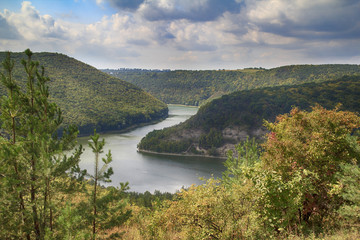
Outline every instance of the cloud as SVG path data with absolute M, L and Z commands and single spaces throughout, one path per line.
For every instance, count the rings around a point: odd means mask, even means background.
M 120 10 L 124 10 L 133 11 L 137 10 L 141 4 L 145 2 L 145 0 L 108 0 L 108 1 L 111 5 L 112 6 Z M 103 1 L 105 0 L 101 0 Z
M 0 36 L 3 36 L 0 38 L 7 39 L 17 39 L 21 38 L 21 36 L 17 31 L 17 30 L 11 27 L 8 23 L 5 17 L 0 13 Z M 6 15 L 6 11 L 5 13 L 4 15 Z
M 210 21 L 216 19 L 226 12 L 238 12 L 241 5 L 241 1 L 235 0 L 161 0 L 107 0 L 112 6 L 120 10 L 134 11 L 138 11 L 146 20 L 153 21 L 184 19 L 192 21 Z
M 341 37 L 346 38 L 360 35 L 360 2 L 355 0 L 344 1 L 340 0 L 322 0 L 318 1 L 308 0 L 298 0 L 294 1 L 280 0 L 262 0 L 258 1 L 247 1 L 247 14 L 250 22 L 258 26 L 261 31 L 274 33 L 283 36 L 295 37 L 305 39 L 312 39 L 319 38 L 328 39 Z
M 293 0 L 179 0 L 96 0 L 100 13 L 110 6 L 117 9 L 115 14 L 112 8 L 102 19 L 90 24 L 77 22 L 73 17 L 57 19 L 53 16 L 41 14 L 30 2 L 24 1 L 19 12 L 13 12 L 6 10 L 0 11 L 0 49 L 17 51 L 29 48 L 35 51 L 56 51 L 64 53 L 99 67 L 182 68 L 194 69 L 225 68 L 238 68 L 255 66 L 272 67 L 286 64 L 340 62 L 360 62 L 360 2 L 356 0 Z M 74 16 L 78 13 L 72 9 Z
M 62 38 L 65 33 L 61 27 L 55 21 L 51 16 L 47 15 L 41 16 L 37 10 L 32 6 L 30 2 L 24 1 L 22 5 L 20 13 L 15 13 L 5 10 L 2 16 L 2 26 L 9 28 L 10 25 L 13 33 L 17 32 L 18 34 L 12 36 L 20 36 L 24 39 L 34 41 L 38 40 L 43 37 L 48 38 Z

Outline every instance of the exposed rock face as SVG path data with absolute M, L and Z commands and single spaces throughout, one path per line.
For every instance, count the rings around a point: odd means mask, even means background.
M 222 134 L 224 142 L 224 144 L 216 149 L 217 157 L 226 157 L 229 150 L 231 150 L 235 155 L 235 147 L 239 142 L 244 141 L 248 138 L 252 138 L 253 137 L 260 140 L 265 136 L 268 131 L 264 127 L 252 130 L 247 130 L 241 127 L 237 126 L 226 127 L 226 128 L 222 130 Z M 181 141 L 190 139 L 195 142 L 182 154 L 189 155 L 204 155 L 209 156 L 214 154 L 210 154 L 209 150 L 200 147 L 199 142 L 200 136 L 205 133 L 203 130 L 197 129 L 196 130 L 192 129 L 184 129 L 177 132 L 168 139 L 170 141 Z M 192 148 L 196 150 L 197 154 L 191 151 Z
M 202 133 L 203 135 L 203 131 L 198 129 L 194 130 L 185 129 L 176 133 L 176 135 L 172 135 L 169 140 L 174 141 L 179 141 L 189 139 L 199 139 L 201 135 Z
M 268 132 L 264 127 L 252 130 L 246 130 L 238 126 L 233 126 L 231 127 L 227 127 L 222 131 L 223 137 L 225 142 L 221 147 L 217 148 L 217 151 L 220 156 L 225 157 L 230 149 L 235 155 L 235 147 L 239 142 L 244 141 L 249 137 L 250 138 L 254 137 L 255 138 L 261 140 Z

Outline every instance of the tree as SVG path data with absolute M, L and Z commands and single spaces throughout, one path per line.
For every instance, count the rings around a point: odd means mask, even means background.
M 253 137 L 250 141 L 248 137 L 244 142 L 242 142 L 235 146 L 236 154 L 238 156 L 234 156 L 233 152 L 229 150 L 227 159 L 224 164 L 226 168 L 222 175 L 223 183 L 230 186 L 233 184 L 241 184 L 244 179 L 250 176 L 244 176 L 255 167 L 255 164 L 260 162 L 260 148 Z
M 0 114 L 1 126 L 0 146 L 1 164 L 1 192 L 1 229 L 0 238 L 27 238 L 44 239 L 46 230 L 53 231 L 54 216 L 59 210 L 53 202 L 53 196 L 65 188 L 58 186 L 64 184 L 56 183 L 55 179 L 67 178 L 78 168 L 82 147 L 75 148 L 72 155 L 68 157 L 64 154 L 65 150 L 73 149 L 78 132 L 76 127 L 72 126 L 64 129 L 59 136 L 60 129 L 63 119 L 59 108 L 49 100 L 49 92 L 47 84 L 50 80 L 46 75 L 43 67 L 39 72 L 39 63 L 31 60 L 32 53 L 28 48 L 25 53 L 29 59 L 22 61 L 27 77 L 26 81 L 21 81 L 17 83 L 13 77 L 14 61 L 11 60 L 9 52 L 3 64 L 5 72 L 1 74 L 1 83 L 8 93 L 1 98 Z
M 112 160 L 111 151 L 110 151 L 106 154 L 106 158 L 102 158 L 103 165 L 100 169 L 99 166 L 99 157 L 102 152 L 103 154 L 103 148 L 105 144 L 105 140 L 103 138 L 100 142 L 99 139 L 100 135 L 96 133 L 96 130 L 94 130 L 94 134 L 91 138 L 91 142 L 89 142 L 89 147 L 91 148 L 95 155 L 95 160 L 94 175 L 89 175 L 94 182 L 94 185 L 92 197 L 93 201 L 92 200 L 93 214 L 93 219 L 92 223 L 93 227 L 93 239 L 95 239 L 96 233 L 96 229 L 97 207 L 97 188 L 98 182 L 102 181 L 105 182 L 111 182 L 110 177 L 113 173 L 113 169 L 108 167 Z
M 338 195 L 331 194 L 332 186 L 338 182 L 337 173 L 341 172 L 341 165 L 344 164 L 356 165 L 360 159 L 359 138 L 353 134 L 356 129 L 360 127 L 360 118 L 356 113 L 348 112 L 339 110 L 340 105 L 333 110 L 327 110 L 320 106 L 314 106 L 311 112 L 303 111 L 297 108 L 293 108 L 289 114 L 279 115 L 276 119 L 275 123 L 265 122 L 265 124 L 271 132 L 268 134 L 266 143 L 263 145 L 264 149 L 264 153 L 262 159 L 263 168 L 269 173 L 265 179 L 271 179 L 273 185 L 276 176 L 276 182 L 282 186 L 287 186 L 285 190 L 280 187 L 270 189 L 274 195 L 283 196 L 285 200 L 288 198 L 294 198 L 298 199 L 300 204 L 295 204 L 294 208 L 299 207 L 298 212 L 298 218 L 300 222 L 303 221 L 308 222 L 312 219 L 316 223 L 321 224 L 322 220 L 334 212 L 339 206 Z M 279 206 L 278 213 L 289 211 L 289 206 Z M 292 221 L 296 221 L 295 214 Z

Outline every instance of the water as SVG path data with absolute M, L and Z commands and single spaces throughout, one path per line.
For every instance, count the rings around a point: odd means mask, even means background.
M 120 134 L 116 133 L 104 134 L 99 137 L 104 138 L 106 142 L 104 153 L 111 149 L 113 160 L 110 166 L 113 167 L 114 173 L 111 178 L 112 182 L 109 185 L 118 186 L 120 182 L 129 181 L 130 191 L 141 192 L 147 191 L 152 192 L 156 190 L 163 192 L 175 192 L 183 187 L 188 187 L 192 184 L 199 184 L 203 183 L 198 177 L 210 178 L 212 174 L 215 177 L 220 177 L 223 170 L 224 172 L 223 160 L 211 158 L 197 157 L 171 156 L 146 154 L 137 152 L 137 145 L 144 136 L 149 132 L 155 129 L 160 129 L 175 125 L 186 120 L 196 113 L 199 108 L 185 106 L 173 105 L 169 105 L 169 117 L 163 121 L 159 123 L 138 128 L 129 132 Z M 94 170 L 94 155 L 87 144 L 89 137 L 83 137 L 78 140 L 84 146 L 85 150 L 82 156 L 80 166 L 86 169 L 92 174 Z

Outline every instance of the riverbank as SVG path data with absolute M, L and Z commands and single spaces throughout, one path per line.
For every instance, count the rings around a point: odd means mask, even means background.
M 146 150 L 142 150 L 138 149 L 137 151 L 140 153 L 145 154 L 156 155 L 171 156 L 194 157 L 210 158 L 217 159 L 225 160 L 228 158 L 226 157 L 220 157 L 208 155 L 203 155 L 189 154 L 185 153 L 181 154 L 175 153 L 162 153 L 151 151 Z
M 135 129 L 147 126 L 154 125 L 163 121 L 172 115 L 169 111 L 168 111 L 167 115 L 163 115 L 163 116 L 157 119 L 151 120 L 153 121 L 139 123 L 131 125 L 131 126 L 118 130 L 100 130 L 96 129 L 96 131 L 100 134 L 122 134 L 135 130 Z M 169 110 L 170 107 L 180 107 L 197 109 L 200 107 L 196 106 L 186 105 L 180 104 L 167 104 Z M 82 133 L 80 132 L 78 136 L 79 137 L 87 137 L 93 134 L 93 132 L 88 132 Z
M 102 134 L 101 138 L 105 139 L 104 153 L 111 149 L 113 160 L 110 166 L 113 168 L 114 174 L 111 179 L 113 181 L 107 185 L 118 187 L 120 182 L 129 182 L 130 190 L 136 192 L 143 193 L 147 191 L 152 192 L 157 191 L 174 193 L 184 186 L 188 187 L 194 184 L 200 184 L 204 183 L 198 178 L 222 177 L 222 173 L 225 169 L 222 159 L 209 158 L 202 156 L 196 156 L 192 157 L 186 156 L 170 156 L 154 154 L 142 154 L 137 151 L 137 146 L 141 139 L 151 131 L 166 128 L 180 123 L 185 121 L 197 112 L 197 108 L 191 107 L 169 105 L 169 117 L 164 120 L 157 123 L 139 127 L 133 130 L 122 133 L 110 133 Z M 80 167 L 91 173 L 94 168 L 94 155 L 91 148 L 88 145 L 88 137 L 83 137 L 78 139 L 78 143 L 82 145 L 85 149 L 81 157 Z
M 138 123 L 130 126 L 123 129 L 117 130 L 104 130 L 100 131 L 96 130 L 98 134 L 123 134 L 137 129 L 138 128 L 144 127 L 152 125 L 159 123 L 163 121 L 169 117 L 169 115 L 158 119 L 153 120 L 148 122 Z M 78 137 L 87 137 L 92 135 L 94 133 L 86 133 L 82 134 L 80 133 L 79 132 Z

